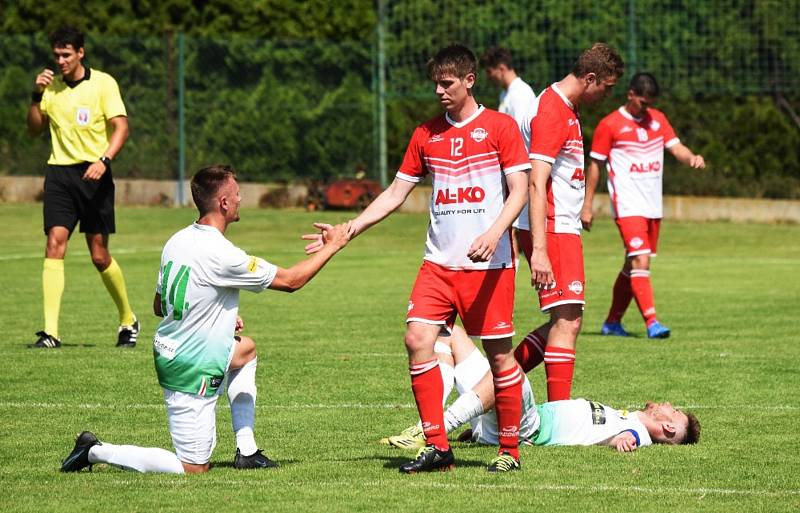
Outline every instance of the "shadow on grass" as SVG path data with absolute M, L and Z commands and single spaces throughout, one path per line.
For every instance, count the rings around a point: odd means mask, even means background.
M 412 452 L 407 455 L 389 456 L 378 456 L 374 458 L 360 458 L 360 459 L 383 460 L 385 461 L 384 468 L 396 470 L 402 465 L 414 459 Z M 473 460 L 465 460 L 457 457 L 455 462 L 456 468 L 461 467 L 485 467 L 487 463 L 485 461 Z
M 34 344 L 31 343 L 27 344 L 22 344 L 26 347 L 32 349 L 50 350 L 66 348 L 69 349 L 86 347 L 84 348 L 91 348 L 96 347 L 96 344 L 86 344 L 66 343 L 62 343 L 60 347 L 56 348 L 46 348 L 36 347 Z

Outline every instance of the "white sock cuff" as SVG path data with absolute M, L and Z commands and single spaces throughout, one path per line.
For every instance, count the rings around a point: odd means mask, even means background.
M 436 341 L 434 347 L 434 352 L 437 353 L 448 355 L 452 356 L 452 351 L 450 346 L 449 345 L 442 342 Z
M 490 372 L 489 362 L 479 349 L 475 348 L 473 352 L 464 360 L 455 366 L 455 377 L 456 387 L 460 395 L 471 391 L 481 380 L 487 372 Z

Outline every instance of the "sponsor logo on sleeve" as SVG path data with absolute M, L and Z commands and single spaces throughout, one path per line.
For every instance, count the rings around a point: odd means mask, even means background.
M 660 124 L 658 121 L 654 120 L 652 120 L 650 124 L 650 129 L 654 131 L 655 131 L 659 130 L 660 126 Z
M 253 256 L 250 256 L 249 258 L 248 267 L 248 271 L 251 273 L 255 273 L 258 268 L 258 264 L 257 257 Z
M 485 140 L 489 133 L 484 129 L 479 127 L 471 131 L 470 136 L 473 140 L 479 143 Z
M 597 402 L 591 401 L 589 403 L 591 409 L 592 421 L 593 425 L 602 425 L 606 423 L 606 417 L 605 410 L 602 404 Z

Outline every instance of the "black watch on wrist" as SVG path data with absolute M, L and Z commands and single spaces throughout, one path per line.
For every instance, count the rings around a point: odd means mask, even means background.
M 43 93 L 41 92 L 35 91 L 31 93 L 31 102 L 34 103 L 39 103 L 41 102 L 43 97 Z
M 111 160 L 110 158 L 106 156 L 102 156 L 99 160 L 101 162 L 105 165 L 106 169 L 108 169 L 110 168 Z

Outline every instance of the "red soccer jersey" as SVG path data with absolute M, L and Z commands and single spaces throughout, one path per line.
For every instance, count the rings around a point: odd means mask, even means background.
M 476 238 L 486 232 L 499 216 L 507 196 L 505 175 L 531 169 L 517 123 L 509 116 L 480 106 L 470 118 L 458 123 L 450 119 L 449 115 L 439 116 L 417 127 L 412 137 L 397 175 L 399 179 L 418 183 L 430 172 L 433 180 L 433 190 L 430 203 L 430 220 L 426 244 L 425 259 L 451 269 L 480 269 L 501 268 L 513 265 L 510 234 L 503 235 L 490 262 L 472 262 L 467 256 L 469 248 Z
M 585 186 L 583 142 L 578 111 L 554 83 L 540 95 L 536 112 L 530 124 L 530 159 L 543 161 L 552 164 L 551 172 L 547 184 L 547 208 L 546 231 L 554 233 L 567 233 L 580 234 L 581 229 L 580 216 L 584 198 Z
M 657 109 L 649 108 L 643 118 L 634 118 L 623 106 L 602 119 L 596 129 L 592 143 L 591 157 L 600 161 L 607 160 L 608 180 L 608 188 L 614 216 L 619 217 L 640 216 L 648 218 L 661 218 L 663 214 L 662 203 L 662 180 L 663 176 L 664 148 L 669 148 L 680 142 L 665 115 Z

